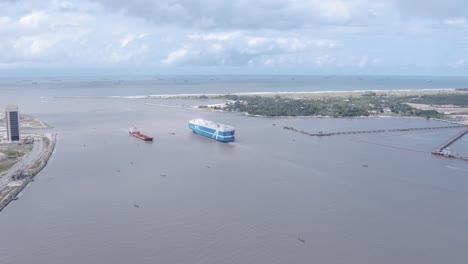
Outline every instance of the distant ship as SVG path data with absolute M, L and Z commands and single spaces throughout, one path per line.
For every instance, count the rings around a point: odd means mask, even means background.
M 147 135 L 141 133 L 136 127 L 133 127 L 129 129 L 129 133 L 132 135 L 145 141 L 153 141 L 153 137 L 151 137 Z
M 223 142 L 230 142 L 234 141 L 235 137 L 234 138 L 235 131 L 233 126 L 218 123 L 202 119 L 194 119 L 190 120 L 188 124 L 190 129 L 194 132 L 200 135 L 214 139 Z

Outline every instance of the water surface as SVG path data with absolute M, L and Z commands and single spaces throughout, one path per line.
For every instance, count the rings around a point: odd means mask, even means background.
M 148 106 L 146 102 L 175 105 L 191 105 L 193 101 L 174 100 L 76 99 L 61 99 L 9 94 L 8 100 L 19 100 L 22 111 L 35 115 L 52 125 L 59 134 L 57 147 L 48 165 L 25 190 L 17 201 L 10 204 L 0 215 L 0 264 L 52 263 L 73 263 L 313 263 L 465 263 L 468 258 L 468 212 L 466 205 L 468 198 L 468 162 L 430 155 L 430 150 L 459 131 L 449 130 L 326 137 L 311 137 L 285 130 L 282 126 L 291 126 L 310 131 L 385 129 L 407 127 L 445 126 L 445 123 L 422 119 L 297 119 L 254 118 L 231 113 L 203 112 L 185 109 Z M 231 144 L 220 143 L 194 134 L 187 128 L 187 121 L 195 116 L 235 125 L 237 140 Z M 129 126 L 135 126 L 155 137 L 155 143 L 146 143 L 128 135 Z M 36 95 L 52 93 L 48 89 L 31 92 Z

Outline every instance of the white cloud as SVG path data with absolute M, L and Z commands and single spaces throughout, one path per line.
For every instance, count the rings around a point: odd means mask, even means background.
M 121 47 L 125 47 L 126 46 L 135 39 L 135 35 L 133 34 L 131 34 L 126 36 L 121 39 L 120 38 L 120 43 Z
M 452 66 L 454 68 L 461 68 L 465 67 L 465 61 L 464 59 L 460 59 L 458 60 L 450 66 Z
M 316 8 L 321 16 L 329 20 L 336 20 L 341 21 L 350 19 L 353 9 L 353 1 L 344 1 L 329 0 L 325 1 L 311 1 L 312 6 Z
M 19 24 L 26 27 L 36 28 L 47 21 L 49 19 L 49 15 L 46 12 L 42 11 L 34 11 L 24 16 L 19 19 Z
M 0 16 L 0 30 L 5 29 L 7 27 L 9 27 L 11 23 L 11 19 L 8 17 L 6 17 Z
M 182 60 L 187 56 L 188 52 L 188 50 L 184 48 L 183 48 L 171 52 L 162 62 L 165 64 L 174 64 Z
M 126 62 L 132 60 L 136 56 L 143 54 L 147 51 L 145 48 L 141 48 L 143 49 L 135 50 L 134 50 L 130 52 L 113 51 L 110 55 L 109 60 L 112 63 L 117 63 Z
M 464 17 L 468 16 L 468 1 L 464 0 L 400 0 L 392 0 L 397 9 L 402 15 L 414 17 L 434 18 L 439 19 L 454 17 Z
M 225 41 L 232 40 L 237 38 L 242 34 L 239 32 L 223 32 L 221 33 L 200 33 L 190 34 L 189 33 L 188 38 L 194 40 L 202 40 L 209 41 L 213 40 L 220 41 Z
M 181 41 L 181 47 L 175 50 L 171 50 L 161 61 L 165 64 L 190 65 L 222 65 L 239 66 L 252 65 L 256 63 L 263 65 L 277 65 L 283 63 L 287 63 L 298 60 L 291 58 L 290 60 L 284 57 L 298 53 L 307 53 L 319 49 L 330 49 L 338 46 L 338 42 L 333 40 L 323 39 L 311 39 L 293 34 L 275 32 L 277 33 L 273 34 L 272 32 L 254 35 L 248 32 L 234 31 L 224 31 L 222 32 L 200 33 L 194 33 L 188 34 L 185 40 Z
M 139 39 L 142 39 L 147 35 L 143 34 L 128 34 L 121 38 L 119 42 L 121 47 L 125 47 L 129 45 L 132 42 Z
M 336 58 L 327 54 L 323 55 L 321 55 L 317 56 L 314 60 L 315 65 L 319 67 L 329 66 L 334 64 L 336 62 Z
M 373 58 L 371 63 L 375 65 L 378 65 L 383 63 L 382 59 L 380 58 Z
M 14 48 L 21 54 L 26 57 L 30 56 L 34 57 L 39 56 L 46 52 L 47 50 L 55 45 L 56 41 L 52 36 L 30 36 L 26 37 L 21 37 L 14 42 Z
M 176 1 L 170 0 L 143 0 L 130 2 L 126 0 L 95 0 L 110 10 L 123 11 L 136 17 L 140 17 L 159 25 L 181 25 L 188 27 L 226 29 L 238 28 L 243 29 L 266 28 L 277 29 L 300 28 L 304 26 L 325 23 L 336 23 L 351 22 L 368 19 L 368 13 L 377 11 L 381 5 L 380 1 L 360 0 L 260 0 L 253 1 L 235 0 L 226 1 L 212 0 L 180 0 Z
M 466 19 L 463 17 L 455 17 L 457 18 L 444 19 L 443 22 L 444 24 L 449 25 L 462 25 L 466 24 Z
M 428 0 L 431 4 L 425 5 L 422 0 L 407 1 L 399 0 L 260 0 L 256 1 L 234 0 L 176 0 L 142 0 L 131 2 L 124 0 L 36 0 L 0 1 L 0 64 L 3 68 L 36 65 L 53 65 L 69 67 L 103 66 L 110 67 L 121 67 L 137 65 L 147 68 L 169 65 L 212 66 L 246 67 L 252 70 L 266 66 L 271 67 L 295 65 L 303 70 L 309 68 L 341 71 L 345 68 L 363 70 L 378 68 L 408 69 L 412 67 L 422 69 L 445 67 L 447 73 L 453 71 L 454 67 L 462 68 L 466 66 L 468 35 L 468 8 L 467 1 L 451 0 L 447 2 Z

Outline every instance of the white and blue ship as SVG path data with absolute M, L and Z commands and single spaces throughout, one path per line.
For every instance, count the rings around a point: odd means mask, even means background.
M 234 141 L 235 137 L 234 138 L 235 131 L 233 126 L 218 123 L 202 119 L 194 119 L 189 121 L 189 128 L 194 132 L 200 135 L 214 139 L 223 142 L 230 142 Z

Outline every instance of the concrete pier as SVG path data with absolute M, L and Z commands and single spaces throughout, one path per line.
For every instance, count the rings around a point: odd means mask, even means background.
M 425 130 L 429 130 L 446 129 L 463 128 L 468 126 L 462 125 L 454 125 L 454 126 L 432 127 L 410 128 L 403 128 L 384 130 L 383 129 L 379 130 L 371 130 L 351 131 L 329 132 L 310 133 L 306 131 L 302 130 L 299 131 L 299 130 L 293 127 L 286 126 L 282 128 L 284 129 L 289 130 L 296 132 L 297 132 L 311 136 L 327 136 L 340 135 L 359 134 L 374 133 L 395 132 L 416 131 Z
M 443 143 L 436 148 L 432 151 L 432 154 L 439 155 L 447 157 L 460 159 L 468 161 L 468 157 L 465 157 L 446 149 L 448 148 L 448 147 L 468 133 L 468 128 L 465 128 L 454 136 Z

